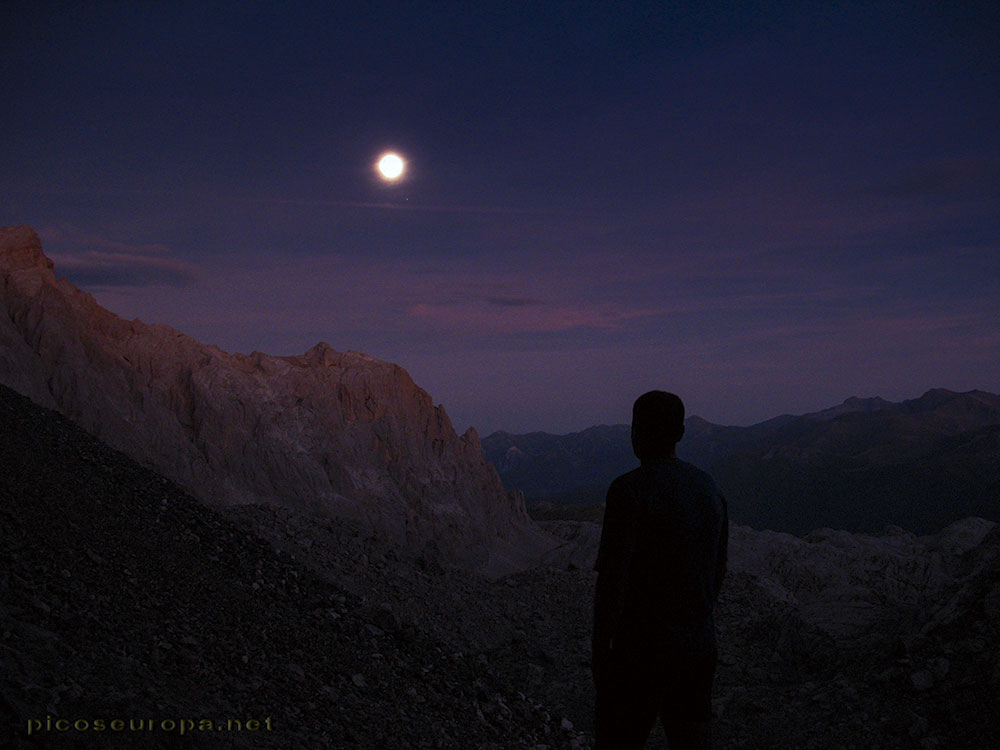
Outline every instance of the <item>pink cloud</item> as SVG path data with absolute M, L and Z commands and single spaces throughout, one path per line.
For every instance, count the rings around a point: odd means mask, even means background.
M 47 255 L 54 261 L 57 275 L 65 276 L 78 285 L 90 288 L 113 287 L 144 287 L 158 285 L 178 286 L 190 283 L 198 277 L 201 269 L 193 263 L 170 256 L 170 249 L 161 243 L 130 243 L 111 239 L 103 235 L 93 234 L 69 225 L 45 228 L 38 232 L 45 245 Z
M 482 333 L 556 332 L 581 327 L 608 329 L 618 328 L 628 316 L 609 303 L 598 304 L 590 306 L 569 306 L 547 303 L 540 303 L 514 306 L 486 300 L 461 304 L 416 303 L 408 308 L 410 314 L 428 321 L 441 328 Z
M 200 272 L 198 266 L 180 259 L 138 255 L 129 253 L 106 252 L 91 250 L 73 254 L 47 253 L 54 263 L 57 275 L 65 276 L 78 285 L 88 287 L 122 286 L 183 285 L 196 279 Z
M 39 234 L 46 246 L 50 244 L 69 247 L 93 249 L 121 254 L 145 256 L 156 255 L 165 255 L 170 253 L 170 249 L 161 243 L 129 243 L 111 239 L 103 235 L 90 233 L 70 225 L 62 225 L 58 227 L 49 227 L 39 230 Z
M 985 322 L 980 315 L 972 313 L 966 314 L 938 314 L 903 316 L 891 316 L 876 318 L 869 322 L 870 327 L 880 336 L 895 336 L 913 334 L 936 334 L 965 329 Z

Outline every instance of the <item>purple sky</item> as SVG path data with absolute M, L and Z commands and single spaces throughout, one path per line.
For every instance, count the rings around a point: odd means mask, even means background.
M 694 415 L 737 425 L 830 406 L 852 395 L 913 398 L 929 388 L 1000 390 L 1000 19 L 985 3 L 866 3 L 826 10 L 803 10 L 800 4 L 698 4 L 697 10 L 660 3 L 477 3 L 378 4 L 348 13 L 329 3 L 93 3 L 83 10 L 16 0 L 0 10 L 5 36 L 0 93 L 0 223 L 34 225 L 57 269 L 119 315 L 166 323 L 227 350 L 298 354 L 320 340 L 399 363 L 448 411 L 458 429 L 563 432 L 628 420 L 634 396 L 653 387 L 676 391 Z M 407 179 L 391 187 L 376 179 L 372 164 L 390 147 L 408 159 Z

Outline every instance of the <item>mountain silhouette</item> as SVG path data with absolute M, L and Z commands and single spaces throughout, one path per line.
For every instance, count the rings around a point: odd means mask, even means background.
M 752 526 L 804 534 L 821 527 L 873 532 L 893 523 L 918 533 L 931 533 L 956 520 L 972 515 L 996 519 L 1000 512 L 1000 396 L 980 390 L 960 393 L 934 388 L 919 398 L 896 403 L 877 398 L 852 398 L 835 407 L 803 415 L 783 415 L 748 427 L 720 426 L 695 416 L 686 419 L 686 435 L 678 445 L 678 455 L 711 473 L 727 497 L 733 520 Z M 628 425 L 596 427 L 568 435 L 494 433 L 482 440 L 486 457 L 495 465 L 506 486 L 524 492 L 537 516 L 599 519 L 599 505 L 610 480 L 638 464 L 631 451 Z

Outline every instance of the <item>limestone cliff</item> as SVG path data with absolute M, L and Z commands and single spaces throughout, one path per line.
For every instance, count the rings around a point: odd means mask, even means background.
M 203 501 L 216 504 L 265 503 L 362 520 L 417 549 L 431 541 L 453 560 L 494 572 L 522 567 L 552 545 L 526 516 L 522 497 L 505 492 L 493 467 L 485 461 L 474 429 L 459 437 L 445 412 L 399 367 L 356 352 L 339 353 L 321 342 L 300 356 L 227 353 L 168 327 L 122 319 L 101 307 L 93 297 L 55 275 L 53 263 L 44 255 L 37 235 L 27 226 L 0 228 L 0 381 L 47 407 L 55 408 L 110 445 L 164 473 Z

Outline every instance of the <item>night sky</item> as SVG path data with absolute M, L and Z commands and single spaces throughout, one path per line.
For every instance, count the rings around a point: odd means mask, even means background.
M 0 224 L 32 224 L 62 274 L 121 316 L 165 323 L 228 351 L 299 354 L 320 340 L 398 363 L 448 411 L 458 429 L 563 432 L 629 420 L 632 399 L 650 387 L 676 391 L 694 413 L 720 423 L 741 424 L 830 406 L 852 395 L 915 398 L 931 387 L 1000 391 L 1000 15 L 985 3 L 812 4 L 475 3 L 340 3 L 4 3 L 0 124 Z M 377 178 L 374 162 L 389 149 L 406 159 L 404 178 L 393 185 Z

